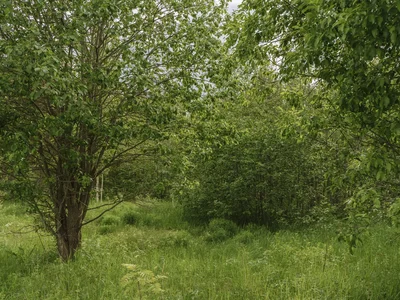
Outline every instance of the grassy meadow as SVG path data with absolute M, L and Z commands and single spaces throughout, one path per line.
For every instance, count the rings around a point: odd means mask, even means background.
M 351 255 L 346 244 L 337 241 L 336 225 L 317 225 L 301 230 L 288 230 L 271 233 L 265 228 L 253 225 L 240 228 L 223 220 L 216 220 L 203 227 L 190 225 L 183 219 L 180 205 L 168 202 L 143 201 L 135 204 L 125 203 L 84 228 L 82 249 L 78 253 L 76 259 L 68 263 L 62 263 L 58 258 L 52 238 L 34 230 L 32 217 L 21 205 L 3 203 L 0 207 L 0 299 L 315 299 L 400 299 L 400 230 L 382 225 L 375 225 L 364 238 L 363 243 Z M 89 218 L 95 216 L 96 212 L 91 210 Z

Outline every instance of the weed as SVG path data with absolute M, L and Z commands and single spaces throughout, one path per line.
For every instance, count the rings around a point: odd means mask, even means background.
M 138 214 L 136 212 L 132 211 L 129 211 L 123 214 L 121 219 L 123 224 L 130 225 L 135 225 L 137 223 L 138 219 Z
M 160 296 L 164 291 L 161 286 L 161 280 L 168 278 L 163 275 L 156 275 L 152 272 L 154 271 L 141 269 L 136 265 L 132 264 L 122 264 L 129 272 L 121 278 L 121 283 L 127 295 L 131 296 L 138 295 L 139 299 L 143 299 L 143 297 L 149 296 L 153 297 Z

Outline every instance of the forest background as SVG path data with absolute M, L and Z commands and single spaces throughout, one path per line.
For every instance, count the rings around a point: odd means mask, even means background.
M 77 299 L 82 291 L 88 297 L 147 297 L 252 298 L 329 298 L 339 290 L 341 297 L 377 299 L 398 297 L 398 225 L 400 210 L 399 185 L 399 96 L 400 6 L 391 1 L 246 0 L 234 11 L 232 4 L 205 0 L 129 1 L 6 1 L 0 5 L 0 140 L 2 233 L 4 242 L 0 253 L 6 267 L 2 277 L 6 283 L 0 294 L 9 300 L 12 292 L 26 298 L 36 292 L 29 288 L 55 272 L 64 287 L 47 285 L 37 291 L 56 290 L 49 298 L 67 294 L 71 287 Z M 123 264 L 128 273 L 112 267 L 106 277 L 108 290 L 100 288 L 93 293 L 65 274 L 77 272 L 75 261 L 84 261 L 88 268 L 100 268 L 100 256 L 112 253 L 113 249 L 95 247 L 111 241 L 116 245 L 121 260 L 109 261 L 110 266 Z M 178 257 L 173 256 L 172 249 L 187 258 L 186 267 L 193 263 L 192 273 L 200 276 L 200 286 L 194 281 L 181 283 Z M 216 286 L 206 280 L 212 267 L 196 265 L 206 253 L 215 254 L 214 279 L 229 283 Z M 289 267 L 297 259 L 300 266 L 314 261 L 307 274 Z M 13 239 L 16 231 L 30 238 Z M 164 261 L 169 261 L 169 276 L 164 271 Z M 104 193 L 104 202 L 95 201 L 100 192 Z M 122 281 L 117 288 L 110 288 L 117 278 Z M 338 279 L 348 273 L 349 283 Z M 28 248 L 36 236 L 35 247 Z M 57 263 L 56 256 L 68 264 Z

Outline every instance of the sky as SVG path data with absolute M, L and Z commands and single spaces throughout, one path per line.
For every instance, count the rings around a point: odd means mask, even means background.
M 228 8 L 228 9 L 230 12 L 236 9 L 238 5 L 243 1 L 241 0 L 234 0 L 230 2 Z

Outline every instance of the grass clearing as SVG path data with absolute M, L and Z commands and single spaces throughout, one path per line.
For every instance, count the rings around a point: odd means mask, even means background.
M 138 204 L 126 203 L 85 227 L 83 233 L 83 244 L 74 261 L 61 264 L 55 252 L 54 241 L 48 236 L 40 236 L 34 231 L 21 234 L 15 232 L 28 230 L 33 218 L 19 204 L 3 204 L 0 210 L 0 299 L 398 299 L 400 295 L 400 230 L 382 225 L 373 227 L 370 234 L 364 238 L 364 244 L 356 249 L 354 255 L 350 255 L 346 245 L 337 241 L 334 227 L 315 227 L 300 231 L 281 231 L 273 233 L 262 227 L 248 226 L 220 239 L 209 238 L 212 234 L 223 235 L 217 228 L 219 223 L 226 227 L 225 222 L 217 221 L 210 228 L 192 227 L 182 219 L 180 206 L 172 203 L 143 202 Z M 97 212 L 91 211 L 89 217 L 95 216 Z

